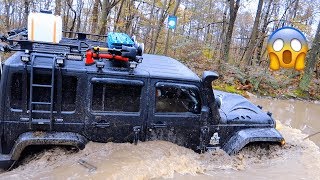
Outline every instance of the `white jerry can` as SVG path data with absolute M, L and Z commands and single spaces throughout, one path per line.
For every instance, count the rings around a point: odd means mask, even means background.
M 62 37 L 62 20 L 60 16 L 56 16 L 52 14 L 44 13 L 30 13 L 28 17 L 28 40 L 55 43 L 59 43 Z

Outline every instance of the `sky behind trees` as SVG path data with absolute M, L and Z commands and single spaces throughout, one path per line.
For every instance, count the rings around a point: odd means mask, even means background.
M 118 31 L 137 36 L 138 41 L 143 42 L 147 53 L 165 54 L 179 59 L 195 69 L 216 69 L 223 71 L 225 64 L 232 65 L 246 72 L 250 68 L 262 67 L 267 68 L 269 63 L 266 45 L 268 37 L 274 30 L 286 26 L 291 26 L 299 29 L 306 35 L 310 48 L 313 43 L 320 17 L 320 0 L 202 0 L 43 0 L 39 1 L 23 0 L 0 0 L 0 32 L 4 33 L 13 28 L 25 27 L 27 16 L 30 12 L 37 12 L 41 9 L 51 9 L 53 13 L 62 17 L 63 21 L 63 30 L 68 31 L 79 31 L 97 34 L 105 34 L 111 31 Z M 176 15 L 178 19 L 177 29 L 173 32 L 167 29 L 166 20 L 169 15 Z M 320 62 L 316 56 L 315 62 L 310 64 L 315 71 L 319 72 L 317 64 Z M 64 35 L 72 37 L 72 33 Z

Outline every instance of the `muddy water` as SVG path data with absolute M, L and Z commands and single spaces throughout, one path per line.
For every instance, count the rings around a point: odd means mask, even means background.
M 320 179 L 320 153 L 319 148 L 316 144 L 320 145 L 320 134 L 306 140 L 302 139 L 308 135 L 320 130 L 320 104 L 315 103 L 284 100 L 252 99 L 254 102 L 263 106 L 265 110 L 270 110 L 280 126 L 280 130 L 288 143 L 283 147 L 275 146 L 248 147 L 237 155 L 233 156 L 226 155 L 223 151 L 209 152 L 202 154 L 195 153 L 191 150 L 163 141 L 157 141 L 140 143 L 136 146 L 126 143 L 121 144 L 109 143 L 105 144 L 93 143 L 89 143 L 85 149 L 77 153 L 73 153 L 69 151 L 59 148 L 44 151 L 34 156 L 30 156 L 25 160 L 24 164 L 13 170 L 0 175 L 0 179 L 149 179 L 153 178 L 158 179 L 168 178 L 181 179 L 216 179 L 220 178 L 231 179 Z M 96 167 L 96 170 L 91 171 L 78 163 L 80 159 Z
M 273 113 L 273 117 L 278 121 L 287 126 L 290 127 L 301 130 L 304 134 L 311 134 L 316 133 L 320 131 L 320 101 L 312 102 L 299 101 L 289 100 L 283 100 L 263 99 L 251 98 L 251 101 L 262 106 L 265 111 L 269 111 Z M 311 137 L 310 139 L 314 142 L 320 147 L 320 134 Z

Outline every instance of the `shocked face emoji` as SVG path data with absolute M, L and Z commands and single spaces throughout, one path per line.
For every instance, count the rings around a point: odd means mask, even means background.
M 272 33 L 268 40 L 267 49 L 269 54 L 270 62 L 270 68 L 273 70 L 277 70 L 281 67 L 288 68 L 294 68 L 297 70 L 303 70 L 305 66 L 305 60 L 306 54 L 308 50 L 307 42 L 305 36 L 298 30 L 294 28 L 290 27 L 284 27 L 279 29 Z

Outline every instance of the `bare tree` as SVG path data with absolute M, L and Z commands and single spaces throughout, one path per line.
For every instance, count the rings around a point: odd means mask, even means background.
M 59 15 L 60 17 L 61 13 L 61 0 L 55 0 L 55 15 Z
M 91 32 L 94 33 L 97 31 L 98 23 L 98 14 L 99 4 L 99 0 L 94 0 L 93 9 L 92 8 L 91 23 Z
M 147 42 L 148 38 L 151 37 L 151 41 L 149 42 L 152 42 L 152 37 L 154 36 L 150 35 L 150 33 L 153 25 L 152 21 L 154 17 L 154 12 L 156 0 L 153 0 L 153 2 L 151 8 L 149 17 L 147 23 L 148 21 L 148 25 L 147 25 L 145 34 L 144 39 L 144 44 L 147 45 Z M 151 49 L 152 48 L 148 49 L 151 50 Z M 147 47 L 149 46 L 145 46 Z
M 102 5 L 102 11 L 100 21 L 99 34 L 102 34 L 100 35 L 106 34 L 106 27 L 108 15 L 109 15 L 112 8 L 117 5 L 120 1 L 121 0 L 103 0 Z
M 156 29 L 155 34 L 155 38 L 153 39 L 152 48 L 151 47 L 152 51 L 150 51 L 154 54 L 156 51 L 156 47 L 158 42 L 157 42 L 162 28 L 163 26 L 163 24 L 168 14 L 168 10 L 169 10 L 171 3 L 172 5 L 172 0 L 169 0 L 169 2 L 168 4 L 168 0 L 164 0 L 164 1 L 163 5 L 161 9 L 160 16 Z
M 230 0 L 229 3 L 229 22 L 225 40 L 224 45 L 223 58 L 224 62 L 228 62 L 229 60 L 229 53 L 230 49 L 231 41 L 232 36 L 235 22 L 237 15 L 238 10 L 240 5 L 240 0 L 236 0 L 236 3 L 234 0 Z
M 121 16 L 124 4 L 124 2 L 127 0 L 121 0 L 120 6 L 118 12 L 117 13 L 116 20 L 114 26 L 114 30 L 117 31 L 118 29 L 118 24 L 120 20 L 120 16 Z
M 299 87 L 303 90 L 307 90 L 309 89 L 309 85 L 312 78 L 312 74 L 316 64 L 318 57 L 319 59 L 320 51 L 319 53 L 320 45 L 320 21 L 319 21 L 316 33 L 313 42 L 311 50 L 308 53 L 306 59 L 307 59 L 306 68 L 303 76 L 300 82 Z
M 70 29 L 68 30 L 72 32 L 73 32 L 75 27 L 75 25 L 77 14 L 76 10 L 74 10 L 72 4 L 73 6 L 73 0 L 67 0 L 67 4 L 69 8 L 72 12 L 73 13 L 73 17 Z M 69 37 L 72 37 L 73 33 L 69 33 Z
M 263 45 L 265 39 L 266 31 L 267 33 L 268 19 L 270 18 L 269 15 L 272 3 L 273 3 L 273 0 L 269 0 L 269 1 L 264 14 L 263 23 L 261 30 L 259 41 L 257 48 L 257 54 L 256 58 L 258 63 L 260 64 L 261 62 L 262 51 Z
M 251 65 L 252 61 L 252 58 L 254 53 L 254 49 L 256 45 L 256 41 L 258 33 L 258 29 L 260 20 L 261 12 L 263 4 L 263 0 L 259 0 L 258 7 L 257 9 L 255 18 L 254 23 L 251 34 L 247 50 L 245 54 L 245 59 L 247 63 L 245 64 L 250 65 Z
M 223 52 L 224 51 L 225 39 L 226 41 L 225 35 L 225 31 L 227 23 L 226 20 L 227 22 L 227 15 L 228 7 L 226 3 L 225 4 L 222 19 L 222 26 L 219 40 L 217 41 L 220 42 L 220 47 L 219 52 Z
M 125 32 L 128 34 L 130 34 L 130 30 L 132 25 L 132 22 L 134 18 L 134 0 L 129 0 L 127 5 L 128 11 L 128 15 L 126 16 L 125 27 Z
M 29 0 L 24 0 L 24 21 L 23 26 L 26 27 L 27 25 L 28 17 L 30 10 L 29 8 L 30 4 Z
M 84 1 L 82 0 L 77 0 L 77 4 L 76 13 L 77 14 L 76 19 L 77 23 L 76 30 L 78 33 L 80 30 L 81 24 L 81 20 L 82 12 L 84 5 Z
M 5 23 L 7 30 L 6 28 L 7 32 L 10 28 L 10 9 L 12 8 L 13 4 L 14 3 L 10 0 L 4 0 L 5 12 Z

